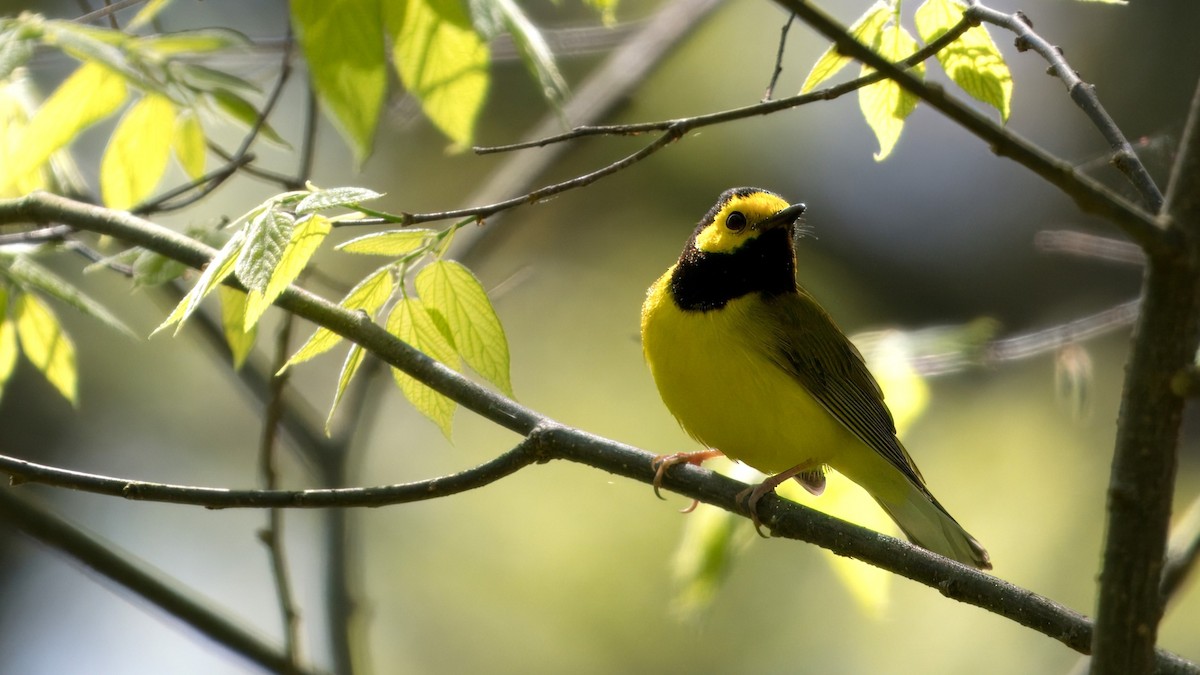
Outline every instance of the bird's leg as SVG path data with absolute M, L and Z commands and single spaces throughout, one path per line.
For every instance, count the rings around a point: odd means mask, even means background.
M 777 487 L 791 478 L 798 478 L 800 483 L 812 492 L 809 481 L 813 481 L 814 470 L 809 462 L 795 466 L 780 473 L 770 476 L 756 486 L 749 487 L 742 491 L 735 497 L 735 501 L 739 503 L 745 501 L 748 513 L 758 534 L 764 538 L 769 537 L 761 531 L 762 524 L 757 512 L 757 504 L 766 494 L 774 492 Z M 823 469 L 819 468 L 815 471 L 821 473 L 820 488 L 824 488 L 824 476 Z
M 655 495 L 661 499 L 665 499 L 660 493 L 661 483 L 665 475 L 666 470 L 673 466 L 680 464 L 690 464 L 698 466 L 705 460 L 721 456 L 721 451 L 711 449 L 702 451 L 669 453 L 655 456 L 651 462 L 651 467 L 655 469 L 655 474 L 652 484 Z M 691 512 L 697 504 L 693 502 L 693 505 L 682 512 L 686 513 Z

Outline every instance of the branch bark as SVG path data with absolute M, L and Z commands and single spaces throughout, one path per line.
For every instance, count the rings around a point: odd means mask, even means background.
M 1200 200 L 1196 193 L 1200 187 L 1200 86 L 1195 93 L 1163 209 L 1169 232 L 1180 247 L 1167 253 L 1150 251 L 1144 282 L 1142 311 L 1136 326 L 1123 394 L 1108 494 L 1109 517 L 1098 600 L 1091 672 L 1095 675 L 1134 675 L 1151 671 L 1158 626 L 1163 610 L 1160 591 L 1175 479 L 1180 425 L 1185 401 L 1172 386 L 1172 381 L 1194 364 L 1200 333 Z

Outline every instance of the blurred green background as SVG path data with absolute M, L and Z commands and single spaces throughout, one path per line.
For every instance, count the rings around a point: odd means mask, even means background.
M 520 402 L 566 423 L 659 453 L 695 449 L 658 400 L 636 337 L 644 289 L 674 260 L 693 225 L 725 187 L 754 184 L 806 203 L 815 238 L 804 239 L 799 277 L 849 332 L 961 323 L 986 315 L 1000 321 L 1005 335 L 1048 327 L 1134 298 L 1138 269 L 1038 253 L 1032 239 L 1042 229 L 1107 229 L 1042 182 L 923 105 L 910 119 L 893 156 L 882 164 L 853 96 L 702 131 L 612 178 L 491 221 L 466 261 L 490 290 L 511 342 L 513 383 Z M 898 578 L 882 618 L 860 609 L 815 546 L 755 539 L 735 564 L 708 613 L 687 623 L 672 616 L 671 560 L 685 524 L 682 497 L 659 502 L 647 486 L 557 461 L 528 469 L 486 488 L 448 499 L 352 513 L 350 541 L 362 672 L 456 673 L 775 672 L 830 673 L 1064 673 L 1078 657 L 1058 642 Z M 1109 464 L 1128 330 L 1086 343 L 1094 368 L 1083 415 L 1055 394 L 1054 354 L 932 380 L 930 406 L 905 439 L 939 500 L 991 551 L 996 575 L 1089 615 L 1093 609 Z M 86 471 L 165 482 L 232 487 L 255 486 L 260 411 L 193 331 L 135 343 L 62 310 L 80 353 L 81 407 L 74 411 L 23 362 L 0 403 L 0 453 Z M 237 673 L 251 666 L 153 608 L 10 529 L 0 528 L 0 672 Z M 989 5 L 1008 12 L 1026 8 L 1040 33 L 1059 45 L 1131 139 L 1148 141 L 1147 162 L 1163 181 L 1200 68 L 1200 4 L 1146 3 L 1120 7 L 1061 1 L 1028 6 L 997 0 Z M 147 504 L 27 486 L 58 512 L 121 546 L 275 641 L 281 634 L 267 556 L 256 536 L 266 514 Z M 764 94 L 785 13 L 770 2 L 725 2 L 605 122 L 641 121 L 698 114 L 756 102 Z M 330 125 L 320 127 L 316 184 L 363 185 L 387 194 L 378 208 L 416 212 L 454 208 L 505 159 L 446 153 L 446 142 L 403 100 L 394 99 L 361 175 Z M 473 466 L 512 446 L 518 438 L 459 411 L 452 444 L 410 408 L 385 376 L 369 392 L 379 405 L 358 430 L 349 484 L 372 485 L 426 478 Z M 1102 161 L 1105 145 L 1039 58 L 1013 50 L 1010 37 L 994 31 L 1017 82 L 1009 127 L 1074 163 Z M 301 607 L 306 657 L 328 663 L 320 607 L 324 559 L 319 512 L 289 512 L 286 544 Z M 548 111 L 519 61 L 497 62 L 478 142 L 511 143 Z M 253 38 L 279 38 L 287 20 L 282 2 L 176 1 L 163 17 L 167 30 L 211 25 L 232 26 Z M 80 275 L 78 259 L 63 256 L 54 268 L 79 281 L 145 335 L 168 310 L 112 274 Z M 252 180 L 236 180 L 191 211 L 160 220 L 181 228 L 243 213 L 275 190 Z M 1186 585 L 1162 625 L 1162 646 L 1200 660 L 1200 591 Z M 598 138 L 579 142 L 537 185 L 593 170 L 648 141 Z M 777 95 L 793 94 L 827 43 L 801 25 L 793 26 Z M 298 393 L 323 412 L 330 400 L 344 349 L 294 371 Z M 329 252 L 320 257 L 323 295 L 337 298 L 375 263 Z M 595 14 L 572 2 L 522 2 L 542 28 L 596 24 Z M 1182 447 L 1179 510 L 1200 494 L 1200 456 L 1191 417 Z M 267 51 L 216 65 L 269 85 L 277 53 Z M 304 88 L 295 79 L 274 126 L 297 139 Z M 47 91 L 73 64 L 48 52 L 34 59 L 33 73 Z M 92 180 L 108 127 L 94 130 L 77 146 L 79 162 Z M 58 18 L 78 15 L 77 2 L 0 3 L 4 15 L 31 8 Z M 583 81 L 605 55 L 563 55 L 561 64 L 574 85 Z M 649 17 L 660 3 L 625 0 L 616 13 L 622 23 Z M 289 455 L 284 480 L 290 488 L 314 485 L 309 468 Z M 850 23 L 868 3 L 829 0 L 822 6 Z M 290 172 L 295 158 L 268 147 L 259 151 L 267 165 Z M 1123 190 L 1110 168 L 1094 175 Z

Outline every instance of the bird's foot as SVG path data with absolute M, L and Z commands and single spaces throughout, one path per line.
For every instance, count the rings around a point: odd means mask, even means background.
M 762 522 L 758 514 L 758 502 L 766 495 L 774 492 L 777 487 L 789 479 L 795 478 L 812 494 L 819 495 L 824 491 L 825 483 L 824 467 L 820 466 L 813 470 L 807 463 L 792 468 L 780 473 L 770 476 L 757 485 L 745 489 L 735 496 L 735 502 L 740 505 L 744 505 L 757 533 L 764 538 L 769 538 L 762 530 Z
M 655 456 L 650 463 L 655 472 L 652 484 L 655 495 L 661 499 L 665 499 L 660 492 L 661 484 L 667 470 L 671 467 L 680 464 L 690 464 L 698 466 L 705 460 L 721 456 L 722 452 L 715 450 L 704 450 L 704 451 L 669 453 Z M 695 509 L 699 501 L 694 499 L 692 505 L 681 511 L 688 514 Z

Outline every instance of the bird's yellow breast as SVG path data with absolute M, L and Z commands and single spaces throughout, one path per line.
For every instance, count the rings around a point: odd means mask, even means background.
M 800 383 L 770 359 L 771 326 L 762 325 L 762 297 L 755 292 L 728 302 L 722 309 L 711 311 L 682 311 L 673 301 L 668 287 L 673 267 L 651 287 L 642 310 L 642 336 L 645 356 L 665 404 L 686 431 L 699 442 L 770 475 L 803 464 L 817 465 L 829 463 L 852 448 L 862 448 L 862 443 L 816 401 Z

